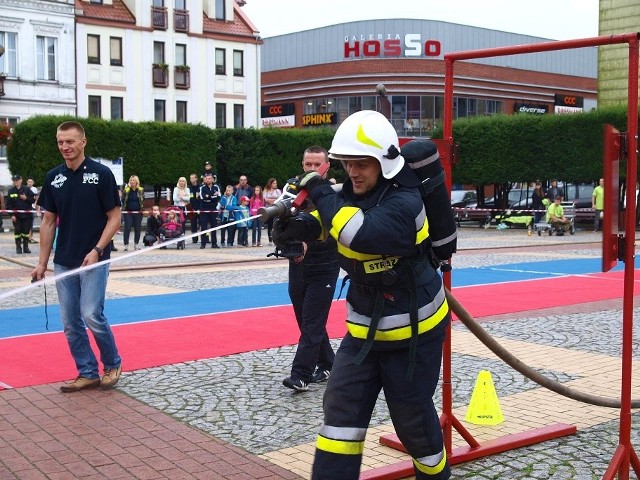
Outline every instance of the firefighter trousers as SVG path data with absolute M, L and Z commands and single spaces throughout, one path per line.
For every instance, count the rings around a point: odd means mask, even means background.
M 433 396 L 439 380 L 446 319 L 431 331 L 421 335 L 416 357 L 415 371 L 411 380 L 406 379 L 411 356 L 408 347 L 400 350 L 371 350 L 359 366 L 353 362 L 363 343 L 347 334 L 339 347 L 323 399 L 324 421 L 318 436 L 312 475 L 313 480 L 355 480 L 359 478 L 365 436 L 380 390 L 383 390 L 396 433 L 413 459 L 416 478 L 434 480 L 448 479 L 450 475 L 438 414 L 433 402 Z

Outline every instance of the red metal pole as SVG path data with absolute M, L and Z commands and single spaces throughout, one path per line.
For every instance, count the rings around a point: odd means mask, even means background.
M 636 475 L 640 475 L 637 469 L 637 459 L 631 443 L 631 399 L 633 335 L 633 310 L 636 209 L 637 158 L 638 136 L 638 71 L 639 65 L 638 34 L 629 40 L 628 101 L 628 114 L 627 118 L 628 130 L 626 206 L 625 231 L 623 312 L 622 339 L 622 370 L 619 445 L 603 478 L 614 478 L 617 470 L 619 480 L 629 480 L 630 465 L 633 465 Z

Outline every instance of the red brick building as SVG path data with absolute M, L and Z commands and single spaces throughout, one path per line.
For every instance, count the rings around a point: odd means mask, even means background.
M 429 20 L 394 19 L 353 22 L 264 39 L 262 51 L 262 106 L 261 125 L 287 127 L 336 126 L 352 112 L 364 109 L 379 110 L 387 114 L 401 135 L 427 136 L 442 119 L 444 87 L 444 53 L 519 44 L 546 42 L 550 40 L 535 37 Z M 589 110 L 596 107 L 597 89 L 597 51 L 594 47 L 581 49 L 485 59 L 456 63 L 454 90 L 454 118 L 504 113 L 549 114 Z

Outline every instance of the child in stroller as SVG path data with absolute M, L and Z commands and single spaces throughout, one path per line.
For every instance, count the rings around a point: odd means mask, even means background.
M 161 241 L 182 237 L 184 234 L 184 213 L 179 207 L 169 206 L 163 211 L 163 223 L 160 230 Z M 177 249 L 185 249 L 185 244 L 184 240 L 177 243 Z

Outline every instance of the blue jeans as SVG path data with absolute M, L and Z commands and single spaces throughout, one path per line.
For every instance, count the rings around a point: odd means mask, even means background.
M 61 319 L 70 350 L 80 376 L 93 379 L 99 377 L 98 363 L 90 344 L 86 328 L 92 332 L 100 353 L 100 359 L 105 369 L 117 368 L 121 365 L 121 361 L 110 325 L 103 313 L 106 287 L 109 271 L 109 265 L 104 265 L 88 271 L 83 271 L 78 274 L 69 276 L 57 281 L 56 285 L 60 308 Z M 55 263 L 53 272 L 56 276 L 72 269 Z

